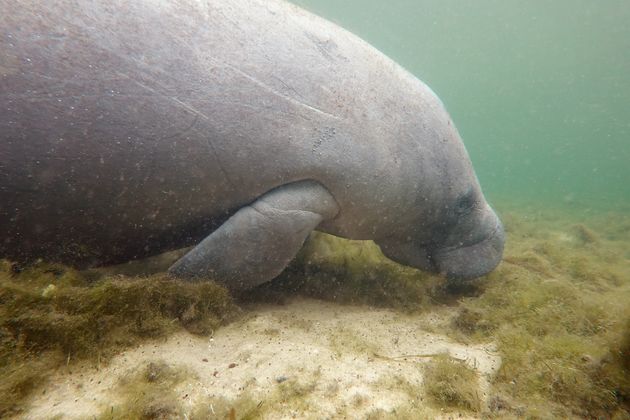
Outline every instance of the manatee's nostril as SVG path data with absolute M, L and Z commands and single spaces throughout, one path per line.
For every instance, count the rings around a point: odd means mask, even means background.
M 465 215 L 471 213 L 475 206 L 476 202 L 474 192 L 471 188 L 469 191 L 458 198 L 455 207 L 455 213 L 460 217 Z

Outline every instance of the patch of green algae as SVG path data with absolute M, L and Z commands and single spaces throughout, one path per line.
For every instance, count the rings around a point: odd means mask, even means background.
M 481 408 L 481 400 L 479 394 L 479 388 L 478 373 L 474 370 L 467 366 L 465 362 L 452 358 L 447 355 L 441 355 L 434 358 L 425 369 L 424 380 L 424 390 L 434 404 L 440 407 L 446 407 L 466 410 L 474 412 L 479 412 Z
M 508 243 L 504 260 L 497 270 L 482 280 L 480 286 L 485 291 L 479 297 L 462 299 L 458 315 L 452 322 L 453 335 L 463 341 L 494 341 L 504 361 L 493 383 L 488 406 L 489 416 L 516 416 L 530 418 L 566 418 L 573 417 L 630 419 L 630 259 L 628 254 L 630 235 L 622 235 L 603 218 L 588 217 L 588 224 L 575 223 L 563 214 L 549 214 L 513 213 L 507 217 Z M 618 222 L 628 218 L 616 215 Z
M 92 360 L 98 364 L 124 349 L 145 339 L 163 336 L 177 328 L 184 328 L 195 334 L 209 334 L 235 312 L 235 306 L 226 290 L 212 282 L 184 283 L 161 275 L 139 278 L 119 276 L 107 276 L 97 279 L 89 279 L 86 275 L 63 266 L 39 263 L 20 271 L 6 260 L 0 263 L 0 375 L 3 379 L 0 383 L 0 416 L 19 413 L 27 397 L 42 384 L 53 370 L 78 360 Z
M 352 241 L 318 232 L 313 232 L 295 259 L 285 271 L 275 280 L 241 296 L 243 300 L 268 301 L 273 300 L 281 302 L 288 298 L 297 295 L 345 304 L 363 304 L 378 307 L 386 307 L 416 312 L 424 310 L 451 298 L 447 283 L 441 278 L 393 262 L 384 256 L 377 245 L 370 241 Z

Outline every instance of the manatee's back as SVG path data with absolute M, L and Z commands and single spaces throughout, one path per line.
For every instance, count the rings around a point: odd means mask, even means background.
M 74 263 L 100 263 L 121 261 L 196 242 L 237 207 L 279 184 L 316 174 L 318 163 L 305 161 L 302 149 L 323 146 L 301 144 L 305 136 L 321 143 L 335 133 L 336 109 L 327 110 L 308 102 L 309 87 L 286 84 L 298 79 L 324 90 L 319 82 L 291 73 L 271 79 L 260 63 L 267 58 L 271 69 L 277 59 L 295 60 L 291 51 L 276 52 L 260 31 L 263 2 L 251 3 L 251 16 L 241 16 L 247 2 L 222 2 L 218 5 L 174 1 L 104 2 L 78 1 L 43 2 L 38 1 L 0 1 L 1 52 L 0 91 L 0 256 L 21 260 L 37 256 Z M 310 48 L 321 57 L 331 53 L 315 39 Z M 289 5 L 269 2 L 285 16 Z M 273 20 L 273 10 L 265 10 L 266 25 Z M 322 69 L 310 68 L 314 75 Z M 297 67 L 284 63 L 283 68 Z
M 272 0 L 207 2 L 173 0 L 48 2 L 0 1 L 0 25 L 4 32 L 0 42 L 3 60 L 0 70 L 0 232 L 0 255 L 21 260 L 35 256 L 75 263 L 112 263 L 196 243 L 237 208 L 277 185 L 310 177 L 329 187 L 343 208 L 336 233 L 361 236 L 371 219 L 357 217 L 357 211 L 372 206 L 375 197 L 385 203 L 407 195 L 393 182 L 408 155 L 409 167 L 417 164 L 410 151 L 387 139 L 418 114 L 416 107 L 403 105 L 416 81 L 387 59 L 354 36 L 287 3 Z

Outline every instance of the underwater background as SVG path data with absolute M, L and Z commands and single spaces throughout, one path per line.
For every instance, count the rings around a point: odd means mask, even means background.
M 362 37 L 429 85 L 445 103 L 463 138 L 484 191 L 491 202 L 498 197 L 556 205 L 566 204 L 586 208 L 628 208 L 630 201 L 630 27 L 630 4 L 624 0 L 597 2 L 582 0 L 533 1 L 501 0 L 457 1 L 400 0 L 387 2 L 371 0 L 294 0 L 297 4 L 336 23 Z
M 507 243 L 503 261 L 495 271 L 477 281 L 457 286 L 435 276 L 392 263 L 370 242 L 348 241 L 315 232 L 292 264 L 278 279 L 244 296 L 233 296 L 216 283 L 185 283 L 166 277 L 165 270 L 182 252 L 119 266 L 80 271 L 43 260 L 26 269 L 0 259 L 0 418 L 196 419 L 359 418 L 371 419 L 466 418 L 597 418 L 630 419 L 630 24 L 630 1 L 536 0 L 392 0 L 292 0 L 296 4 L 357 34 L 429 85 L 443 101 L 462 135 L 487 199 L 498 211 L 506 227 Z

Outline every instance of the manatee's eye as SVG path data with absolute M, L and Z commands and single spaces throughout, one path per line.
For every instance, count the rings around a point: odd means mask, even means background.
M 467 192 L 459 196 L 456 202 L 455 207 L 455 211 L 458 216 L 460 216 L 468 214 L 474 209 L 476 202 L 474 191 L 470 188 Z

